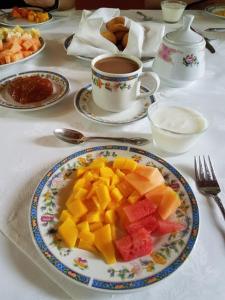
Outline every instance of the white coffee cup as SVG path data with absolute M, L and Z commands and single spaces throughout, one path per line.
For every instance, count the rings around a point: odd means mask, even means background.
M 128 55 L 122 54 L 105 54 L 97 56 L 93 59 L 91 63 L 92 73 L 92 94 L 93 100 L 97 106 L 107 111 L 115 112 L 119 112 L 127 109 L 137 101 L 144 98 L 154 94 L 157 90 L 159 86 L 160 82 L 159 78 L 157 74 L 152 72 L 142 72 L 143 65 L 140 59 L 136 57 Z M 133 72 L 129 73 L 125 73 L 119 74 L 104 72 L 100 70 L 95 67 L 96 62 L 103 59 L 110 57 L 123 57 L 131 60 L 137 63 L 138 69 Z M 147 77 L 148 81 L 148 87 L 149 91 L 144 93 L 139 94 L 140 86 L 140 82 L 142 77 Z

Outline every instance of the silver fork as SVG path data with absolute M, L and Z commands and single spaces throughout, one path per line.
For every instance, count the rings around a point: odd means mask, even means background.
M 218 195 L 221 191 L 217 180 L 215 175 L 211 161 L 209 155 L 208 158 L 208 162 L 207 164 L 206 159 L 203 155 L 203 163 L 201 158 L 199 155 L 198 159 L 196 156 L 194 159 L 194 164 L 196 181 L 198 188 L 201 193 L 206 195 L 215 200 L 216 203 L 220 209 L 222 213 L 224 219 L 225 221 L 225 209 L 220 198 L 219 199 Z

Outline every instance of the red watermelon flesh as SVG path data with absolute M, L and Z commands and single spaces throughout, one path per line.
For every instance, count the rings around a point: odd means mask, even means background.
M 141 228 L 134 233 L 130 235 L 124 236 L 124 237 L 120 239 L 115 241 L 115 244 L 118 251 L 121 257 L 124 261 L 129 261 L 139 257 L 147 255 L 151 253 L 153 246 L 151 238 L 148 232 L 148 231 L 143 228 Z
M 185 225 L 184 224 L 170 221 L 162 220 L 158 219 L 157 223 L 157 227 L 155 231 L 152 233 L 155 235 L 162 235 L 170 233 L 173 233 L 184 230 L 185 229 Z
M 138 229 L 143 228 L 145 228 L 149 233 L 155 230 L 157 230 L 156 229 L 158 225 L 158 221 L 156 217 L 157 216 L 151 215 L 148 216 L 136 222 L 125 225 L 125 228 L 128 233 L 131 234 L 135 233 Z
M 139 220 L 144 218 L 144 217 L 148 216 L 154 212 L 157 208 L 157 206 L 153 203 L 147 199 L 142 199 L 144 200 L 140 200 L 134 204 L 123 207 L 123 212 L 128 222 L 131 223 Z

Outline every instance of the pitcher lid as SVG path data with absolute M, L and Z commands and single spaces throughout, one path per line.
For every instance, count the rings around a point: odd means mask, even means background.
M 194 17 L 193 15 L 185 15 L 183 18 L 183 26 L 177 30 L 172 32 L 167 33 L 165 37 L 167 41 L 172 43 L 182 45 L 187 46 L 195 44 L 198 44 L 205 40 L 203 38 L 200 34 L 199 34 L 195 32 L 191 29 L 191 25 L 193 21 Z

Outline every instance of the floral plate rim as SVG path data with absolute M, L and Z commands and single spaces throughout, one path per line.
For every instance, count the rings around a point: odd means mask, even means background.
M 79 114 L 86 118 L 97 123 L 99 123 L 107 125 L 115 125 L 113 126 L 120 125 L 130 124 L 132 123 L 140 120 L 146 117 L 147 116 L 148 108 L 151 104 L 152 104 L 157 101 L 156 100 L 154 95 L 147 97 L 150 101 L 149 100 L 149 104 L 145 109 L 144 106 L 144 102 L 143 105 L 143 112 L 134 116 L 134 117 L 124 121 L 116 121 L 104 120 L 103 117 L 99 117 L 95 115 L 93 115 L 86 110 L 82 108 L 81 109 L 82 96 L 83 92 L 87 90 L 91 89 L 92 84 L 89 83 L 83 87 L 78 90 L 75 94 L 74 99 L 74 104 L 75 108 Z M 150 90 L 146 87 L 142 86 L 139 88 L 145 92 L 147 92 Z M 141 103 L 144 101 L 142 100 L 141 99 L 142 102 L 139 103 Z M 111 114 L 116 114 L 114 113 L 113 113 Z
M 41 255 L 47 259 L 48 263 L 72 282 L 73 282 L 93 290 L 118 293 L 139 290 L 148 287 L 157 282 L 167 277 L 179 268 L 184 262 L 190 254 L 197 239 L 199 227 L 199 212 L 197 202 L 190 186 L 186 180 L 177 169 L 163 159 L 145 150 L 128 146 L 112 145 L 101 146 L 103 145 L 77 151 L 66 157 L 54 165 L 42 178 L 34 192 L 30 206 L 29 221 L 29 226 L 33 242 Z M 53 174 L 67 163 L 75 159 L 94 152 L 103 151 L 110 151 L 108 150 L 123 151 L 126 153 L 132 153 L 136 155 L 141 155 L 154 161 L 160 164 L 178 179 L 188 196 L 191 206 L 191 211 L 193 219 L 192 225 L 190 229 L 190 234 L 185 245 L 181 252 L 171 261 L 169 265 L 164 268 L 157 273 L 141 279 L 126 281 L 105 281 L 101 279 L 96 279 L 73 270 L 55 256 L 46 244 L 43 238 L 38 225 L 38 218 L 37 214 L 38 208 L 38 202 L 43 190 Z
M 58 73 L 50 71 L 42 70 L 34 70 L 30 71 L 27 71 L 16 74 L 11 75 L 0 80 L 0 107 L 6 108 L 7 109 L 11 109 L 19 111 L 32 111 L 46 108 L 51 106 L 57 103 L 63 99 L 63 98 L 69 91 L 70 86 L 69 85 L 69 81 L 62 75 Z M 27 76 L 34 75 L 40 75 L 49 78 L 55 83 L 56 83 L 61 86 L 62 90 L 60 93 L 49 99 L 44 100 L 33 104 L 28 104 L 22 105 L 18 103 L 18 104 L 14 101 L 12 104 L 7 101 L 8 100 L 3 97 L 2 97 L 1 93 L 5 86 L 7 86 L 8 82 L 13 79 L 17 77 L 21 77 L 29 75 Z

